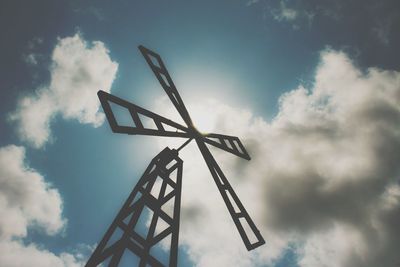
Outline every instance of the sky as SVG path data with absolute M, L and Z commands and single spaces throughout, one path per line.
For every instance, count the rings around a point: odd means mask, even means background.
M 0 4 L 0 28 L 3 36 L 0 46 L 0 266 L 45 266 L 68 267 L 83 266 L 152 158 L 165 147 L 175 148 L 183 143 L 183 139 L 112 134 L 96 94 L 98 90 L 106 91 L 178 122 L 183 122 L 137 48 L 140 44 L 160 54 L 196 126 L 202 131 L 238 136 L 253 159 L 246 161 L 215 148 L 210 149 L 266 241 L 265 245 L 249 252 L 243 244 L 198 149 L 191 143 L 179 154 L 184 163 L 178 266 L 351 267 L 400 266 L 400 129 L 400 33 L 400 5 L 398 1 L 237 0 L 225 1 L 100 1 L 56 0 L 18 1 L 4 0 Z M 165 258 L 169 255 L 164 249 L 159 256 Z

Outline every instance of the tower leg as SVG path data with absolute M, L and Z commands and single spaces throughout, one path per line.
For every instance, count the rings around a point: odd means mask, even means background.
M 177 266 L 179 225 L 183 162 L 178 156 L 178 152 L 165 147 L 151 162 L 131 193 L 86 264 L 85 267 L 92 267 L 107 263 L 109 264 L 104 266 L 118 266 L 125 253 L 131 253 L 137 256 L 139 260 L 138 266 L 151 266 L 155 267 L 168 266 L 173 267 Z M 163 264 L 151 250 L 155 246 L 165 242 L 169 237 L 171 241 L 170 244 L 169 259 L 168 264 Z M 145 234 L 140 228 L 139 220 L 143 215 L 148 216 L 144 211 L 149 211 L 150 215 L 149 226 Z M 121 237 L 113 238 L 117 232 L 122 232 Z

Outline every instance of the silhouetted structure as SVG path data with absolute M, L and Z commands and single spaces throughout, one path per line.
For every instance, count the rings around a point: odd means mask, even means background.
M 154 158 L 137 184 L 133 191 L 93 253 L 86 266 L 97 266 L 101 264 L 108 264 L 108 266 L 118 266 L 124 253 L 133 253 L 138 258 L 137 266 L 176 266 L 178 245 L 182 171 L 182 161 L 178 156 L 178 151 L 194 139 L 198 146 L 232 218 L 247 249 L 251 250 L 266 243 L 206 145 L 206 143 L 217 147 L 245 159 L 250 160 L 250 157 L 238 137 L 216 134 L 210 134 L 204 135 L 197 131 L 181 98 L 166 68 L 159 55 L 143 46 L 138 47 L 165 91 L 183 119 L 186 127 L 103 91 L 99 91 L 98 95 L 107 119 L 114 133 L 119 133 L 188 138 L 188 139 L 178 150 L 166 148 Z M 169 262 L 165 265 L 151 253 L 151 248 L 163 241 L 166 237 L 171 237 Z M 119 125 L 111 108 L 110 103 L 126 108 L 132 118 L 131 125 L 127 126 Z M 140 216 L 150 213 L 150 224 L 146 233 L 140 233 L 138 223 Z M 173 198 L 173 210 L 172 215 L 167 214 L 163 208 Z M 143 118 L 151 120 L 156 124 L 154 128 L 144 127 Z M 159 225 L 163 226 L 163 230 L 157 230 Z M 154 193 L 156 185 L 159 190 Z M 143 212 L 147 209 L 148 213 Z
M 169 266 L 177 266 L 177 257 L 181 192 L 182 174 L 182 161 L 178 156 L 178 151 L 166 148 L 153 159 L 111 225 L 89 260 L 86 266 L 96 266 L 106 260 L 109 260 L 109 266 L 118 266 L 123 253 L 133 253 L 139 257 L 138 266 L 145 266 L 148 264 L 151 266 L 163 266 L 163 264 L 152 255 L 150 253 L 151 248 L 158 244 L 164 239 L 171 235 Z M 145 210 L 152 214 L 150 224 L 147 233 L 139 230 L 138 222 L 141 215 L 146 216 Z M 164 207 L 171 201 L 173 201 L 174 211 L 170 215 Z

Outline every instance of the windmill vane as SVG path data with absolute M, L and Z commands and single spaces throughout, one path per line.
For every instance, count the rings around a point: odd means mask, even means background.
M 190 142 L 195 141 L 206 163 L 236 227 L 246 247 L 250 251 L 266 243 L 216 161 L 209 150 L 206 144 L 212 145 L 249 161 L 250 157 L 238 137 L 218 134 L 202 134 L 196 129 L 184 104 L 160 56 L 156 53 L 142 46 L 138 46 L 140 51 L 164 90 L 186 124 L 185 126 L 103 91 L 97 93 L 108 121 L 113 132 L 122 134 L 178 137 L 188 139 L 177 149 L 171 149 L 167 147 L 154 157 L 110 226 L 87 262 L 86 267 L 99 266 L 118 266 L 126 252 L 136 257 L 138 266 L 151 266 L 155 267 L 168 266 L 177 266 L 178 252 L 179 222 L 181 202 L 183 161 L 178 156 L 180 150 Z M 110 103 L 127 109 L 132 117 L 132 125 L 127 126 L 119 125 L 112 110 Z M 166 262 L 157 258 L 157 253 L 152 253 L 151 249 L 170 237 L 169 257 Z M 144 215 L 150 214 L 150 224 L 145 234 L 138 230 L 140 218 Z M 142 119 L 143 117 L 154 121 L 156 128 L 149 128 L 144 125 Z M 169 213 L 165 207 L 173 203 L 173 211 Z M 154 186 L 158 183 L 161 187 Z

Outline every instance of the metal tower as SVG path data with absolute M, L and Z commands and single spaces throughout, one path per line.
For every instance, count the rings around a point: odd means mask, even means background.
M 157 155 L 151 162 L 116 217 L 101 241 L 90 258 L 86 266 L 97 266 L 101 263 L 108 263 L 108 266 L 118 266 L 124 253 L 132 253 L 138 256 L 137 266 L 155 266 L 160 267 L 164 265 L 151 254 L 151 248 L 155 246 L 170 236 L 170 249 L 169 266 L 177 266 L 177 258 L 181 193 L 182 177 L 182 161 L 178 156 L 178 151 L 165 148 L 162 152 Z M 140 231 L 140 227 L 138 223 L 140 216 L 145 216 L 151 213 L 151 221 L 147 231 Z M 164 207 L 172 200 L 174 209 L 171 215 Z
M 163 88 L 181 116 L 186 126 L 181 125 L 159 115 L 103 91 L 99 91 L 98 95 L 104 111 L 113 132 L 126 134 L 177 137 L 189 139 L 177 150 L 166 148 L 153 159 L 114 221 L 93 253 L 86 266 L 90 267 L 105 263 L 109 266 L 118 266 L 121 258 L 125 252 L 132 253 L 139 258 L 136 266 L 171 266 L 177 266 L 177 258 L 182 171 L 182 161 L 178 156 L 178 151 L 188 144 L 191 140 L 195 140 L 200 150 L 230 214 L 247 249 L 251 250 L 266 243 L 260 233 L 209 150 L 206 144 L 212 145 L 249 161 L 250 157 L 238 137 L 216 134 L 202 134 L 196 129 L 180 96 L 160 56 L 154 52 L 140 45 L 139 49 Z M 153 247 L 169 236 L 171 237 L 169 262 L 164 265 L 150 252 Z M 128 126 L 118 124 L 111 107 L 111 103 L 128 110 L 132 120 Z M 149 226 L 145 237 L 137 231 L 139 218 L 147 207 L 151 213 Z M 172 215 L 166 214 L 163 208 L 168 201 L 174 198 Z M 163 231 L 157 231 L 158 223 L 162 219 L 167 226 Z M 152 128 L 144 125 L 144 120 L 149 120 L 154 122 L 155 127 Z M 157 194 L 152 193 L 156 184 L 161 185 Z M 113 238 L 116 232 L 122 230 L 122 234 L 118 238 Z M 173 188 L 169 192 L 165 191 L 169 185 Z

